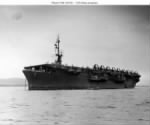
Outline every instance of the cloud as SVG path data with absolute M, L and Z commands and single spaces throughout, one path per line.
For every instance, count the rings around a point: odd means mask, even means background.
M 0 9 L 0 13 L 4 15 L 3 16 L 9 19 L 15 20 L 19 20 L 22 19 L 23 15 L 21 8 L 17 7 L 1 7 Z
M 22 19 L 22 13 L 16 12 L 18 13 L 15 13 L 12 17 L 12 19 L 18 20 Z

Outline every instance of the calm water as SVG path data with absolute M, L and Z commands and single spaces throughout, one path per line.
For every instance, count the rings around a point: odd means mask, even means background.
M 48 91 L 29 91 L 22 87 L 0 87 L 0 125 L 150 125 L 150 87 L 138 87 L 134 89 L 114 90 L 70 90 Z

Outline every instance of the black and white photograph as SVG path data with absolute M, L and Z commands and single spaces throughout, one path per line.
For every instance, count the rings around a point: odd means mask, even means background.
M 150 35 L 150 5 L 0 5 L 0 93 L 0 125 L 149 125 L 150 123 Z

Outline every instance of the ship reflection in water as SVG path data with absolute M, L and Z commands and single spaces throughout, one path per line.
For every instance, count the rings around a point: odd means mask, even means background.
M 150 110 L 150 93 L 149 95 L 150 87 L 136 87 L 135 89 L 113 90 L 115 89 L 109 90 L 68 90 L 46 91 L 28 91 L 23 87 L 1 87 L 0 90 L 1 94 L 0 95 L 0 125 L 149 125 L 150 121 L 150 116 L 149 118 Z
M 28 86 L 29 90 L 33 90 L 62 89 L 111 89 L 130 88 L 135 88 L 137 81 L 138 83 L 140 79 L 140 75 L 136 72 L 131 71 L 127 70 L 122 70 L 118 68 L 112 68 L 108 67 L 100 66 L 96 64 L 91 68 L 87 67 L 67 66 L 62 64 L 62 53 L 60 50 L 60 41 L 59 36 L 58 38 L 55 45 L 56 52 L 56 56 L 57 58 L 55 62 L 50 64 L 45 64 L 30 66 L 24 68 L 23 72 L 28 82 Z

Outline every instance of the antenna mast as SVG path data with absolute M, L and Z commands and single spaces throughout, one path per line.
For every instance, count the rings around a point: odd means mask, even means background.
M 59 36 L 58 34 L 57 40 L 55 44 L 56 56 L 57 58 L 55 62 L 57 64 L 61 64 L 62 62 L 62 56 L 63 56 L 61 51 L 60 53 L 60 41 Z

